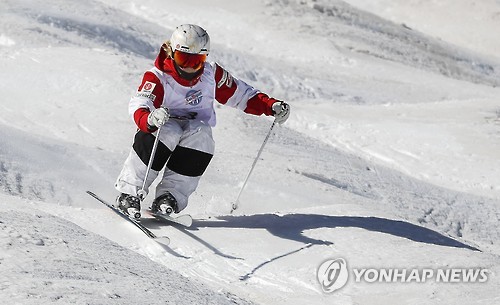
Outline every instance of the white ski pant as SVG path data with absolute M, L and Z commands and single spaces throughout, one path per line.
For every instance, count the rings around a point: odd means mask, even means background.
M 176 198 L 178 206 L 176 212 L 183 210 L 187 205 L 189 196 L 196 190 L 201 176 L 207 167 L 214 153 L 215 146 L 210 126 L 196 120 L 181 120 L 171 119 L 162 127 L 159 137 L 159 142 L 146 185 L 146 192 L 162 170 L 165 167 L 161 180 L 156 187 L 155 199 L 168 191 Z M 146 133 L 139 130 L 135 136 L 134 143 L 115 184 L 115 188 L 120 192 L 135 195 L 142 187 L 156 134 Z

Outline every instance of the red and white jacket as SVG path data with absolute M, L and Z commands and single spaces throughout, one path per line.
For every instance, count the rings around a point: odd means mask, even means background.
M 211 126 L 216 126 L 216 117 L 214 109 L 214 101 L 236 108 L 253 115 L 272 115 L 271 105 L 278 101 L 259 91 L 245 82 L 234 77 L 217 63 L 211 64 L 205 62 L 202 75 L 191 82 L 180 78 L 174 67 L 173 61 L 162 48 L 155 62 L 155 67 L 145 73 L 136 95 L 132 97 L 129 103 L 129 111 L 140 130 L 147 132 L 152 132 L 148 129 L 147 118 L 150 112 L 162 106 L 168 108 L 171 116 L 197 120 L 202 121 Z

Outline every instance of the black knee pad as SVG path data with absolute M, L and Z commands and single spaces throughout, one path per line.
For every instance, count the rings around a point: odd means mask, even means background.
M 135 136 L 133 146 L 134 150 L 145 165 L 148 165 L 149 163 L 152 151 L 154 145 L 155 137 L 153 134 L 144 132 L 142 131 L 138 131 Z M 153 162 L 152 166 L 151 168 L 156 171 L 160 171 L 162 169 L 172 153 L 170 149 L 160 141 L 159 141 Z
M 174 150 L 167 164 L 168 168 L 173 171 L 184 176 L 197 177 L 202 175 L 208 166 L 213 156 L 212 154 L 211 154 L 193 149 L 180 146 L 177 146 Z

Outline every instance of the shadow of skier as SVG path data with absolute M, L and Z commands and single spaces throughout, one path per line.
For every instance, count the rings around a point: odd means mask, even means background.
M 361 228 L 370 231 L 384 233 L 418 242 L 442 246 L 461 248 L 478 251 L 478 249 L 432 230 L 400 220 L 394 220 L 376 217 L 342 216 L 333 216 L 314 214 L 288 214 L 283 216 L 272 214 L 257 214 L 259 215 L 239 216 L 222 216 L 215 218 L 218 220 L 194 220 L 192 227 L 188 230 L 197 230 L 201 228 L 231 228 L 264 229 L 273 235 L 284 239 L 288 239 L 306 244 L 319 245 L 330 245 L 334 242 L 310 238 L 304 235 L 304 231 L 309 230 L 323 228 L 344 228 L 348 227 Z

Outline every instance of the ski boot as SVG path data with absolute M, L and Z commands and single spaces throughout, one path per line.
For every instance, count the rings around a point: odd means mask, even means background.
M 160 213 L 164 214 L 169 215 L 173 212 L 176 212 L 177 208 L 177 202 L 173 195 L 169 192 L 164 193 L 166 194 L 161 195 L 154 200 L 151 207 L 151 211 L 154 213 Z
M 117 200 L 118 207 L 122 212 L 130 217 L 132 217 L 137 220 L 141 217 L 140 208 L 140 200 L 138 197 L 131 195 L 123 193 L 122 194 L 118 196 L 116 202 Z

